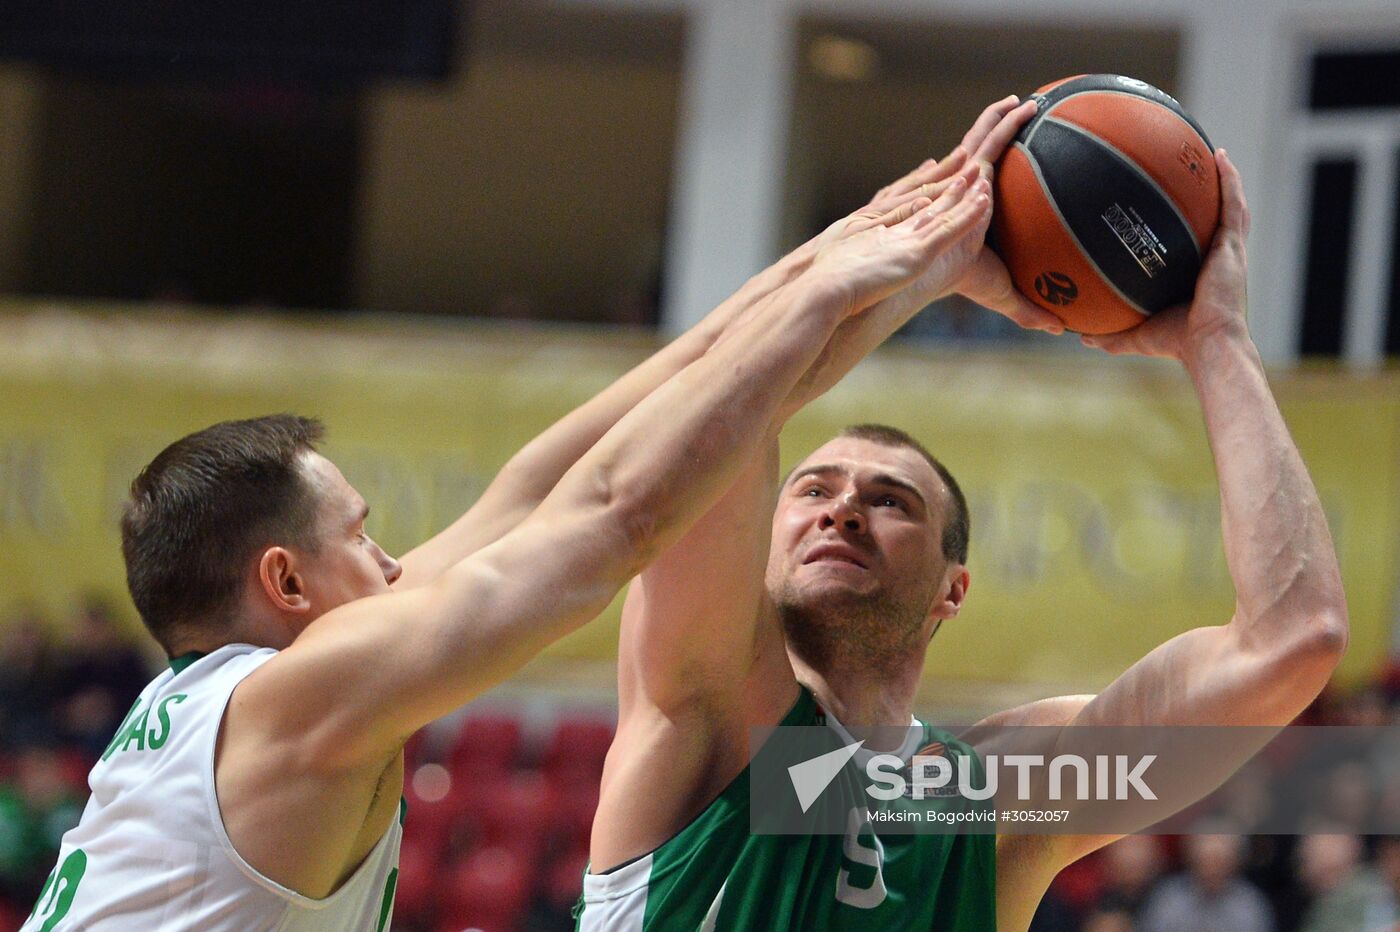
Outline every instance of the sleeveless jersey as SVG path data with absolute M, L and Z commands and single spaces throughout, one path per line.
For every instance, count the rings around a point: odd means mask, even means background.
M 995 929 L 995 834 L 908 834 L 876 829 L 869 820 L 867 809 L 936 806 L 938 801 L 903 799 L 875 805 L 865 793 L 860 760 L 842 772 L 822 797 L 850 813 L 846 835 L 771 835 L 750 833 L 750 767 L 746 767 L 699 816 L 656 850 L 605 875 L 584 874 L 583 894 L 575 911 L 577 932 L 680 932 L 800 930 L 936 930 L 940 932 L 984 932 Z M 940 742 L 948 755 L 971 754 L 977 781 L 986 779 L 973 749 L 946 733 L 915 722 L 905 746 L 895 753 L 906 761 L 918 750 Z M 838 723 L 823 712 L 805 687 L 782 726 L 827 725 L 845 745 L 852 739 Z
M 56 866 L 21 932 L 109 932 L 198 930 L 202 932 L 302 932 L 376 932 L 387 931 L 397 873 L 403 810 L 353 875 L 331 896 L 318 900 L 305 897 L 261 875 L 238 854 L 226 833 L 215 793 L 214 772 L 215 744 L 225 707 L 237 684 L 277 653 L 270 649 L 230 644 L 191 662 L 180 658 L 144 689 L 89 777 L 91 795 L 79 825 L 64 835 Z

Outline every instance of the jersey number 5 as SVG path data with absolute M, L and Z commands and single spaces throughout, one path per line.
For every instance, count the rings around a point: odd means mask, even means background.
M 867 815 L 863 809 L 856 807 L 849 810 L 848 827 L 843 840 L 843 863 L 837 879 L 835 895 L 839 902 L 861 909 L 874 909 L 886 900 L 887 891 L 883 876 L 884 849 L 878 837 L 870 827 Z M 871 844 L 865 844 L 861 836 L 863 831 L 867 833 Z M 863 885 L 857 885 L 857 879 L 869 881 Z
M 87 854 L 81 849 L 75 849 L 51 872 L 42 889 L 30 918 L 41 917 L 44 921 L 37 932 L 49 932 L 69 913 L 79 883 L 84 875 L 87 864 Z

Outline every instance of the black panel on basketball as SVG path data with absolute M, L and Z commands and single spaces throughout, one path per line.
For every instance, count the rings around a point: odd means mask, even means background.
M 1147 83 L 1110 74 L 1089 74 L 1064 81 L 1044 92 L 1031 95 L 1038 103 L 1037 119 L 1049 113 L 1054 105 L 1076 94 L 1097 91 L 1128 94 L 1150 100 L 1172 110 L 1193 128 L 1210 149 L 1214 148 L 1202 127 L 1173 97 Z M 1023 140 L 1033 129 L 1037 120 L 1033 119 L 1021 132 L 1017 140 Z
M 1091 261 L 1099 268 L 1105 279 L 1142 310 L 1152 314 L 1191 299 L 1201 261 L 1190 228 L 1140 169 L 1089 134 L 1048 118 L 1038 120 L 1026 148 L 1054 203 Z

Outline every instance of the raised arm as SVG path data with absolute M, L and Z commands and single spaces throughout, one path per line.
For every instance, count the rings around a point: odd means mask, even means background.
M 756 615 L 760 600 L 777 468 L 777 435 L 786 418 L 838 382 L 860 360 L 930 302 L 964 279 L 983 252 L 985 221 L 926 265 L 916 280 L 860 314 L 846 319 L 767 426 L 763 445 L 725 497 L 685 539 L 651 566 L 632 590 L 624 611 L 619 688 L 624 717 L 633 698 L 667 708 L 688 706 L 698 689 L 745 693 L 744 679 L 756 654 Z M 898 213 L 937 197 L 932 209 L 941 212 L 968 195 L 985 196 L 990 192 L 987 170 L 1034 112 L 1034 104 L 1009 98 L 988 106 L 954 153 L 938 164 L 928 163 L 878 192 L 868 206 L 834 225 L 794 254 L 799 264 L 810 262 L 807 255 L 878 224 L 881 211 Z M 1059 328 L 1059 320 L 1031 305 L 1038 317 L 1025 317 L 1028 326 Z M 696 629 L 709 632 L 703 639 L 691 636 Z
M 753 277 L 700 322 L 531 441 L 506 463 L 473 507 L 451 525 L 401 558 L 403 571 L 394 589 L 402 591 L 432 582 L 448 568 L 514 529 L 542 502 L 566 471 L 634 406 L 673 375 L 702 356 L 727 331 L 736 328 L 765 298 L 807 270 L 821 249 L 922 199 L 940 195 L 968 162 L 966 145 L 978 137 L 971 137 L 941 162 L 927 161 L 881 191 L 860 211 L 834 224 Z M 841 345 L 853 342 L 843 337 Z
M 607 764 L 591 845 L 595 867 L 604 868 L 654 847 L 685 822 L 747 763 L 747 724 L 776 722 L 797 691 L 780 629 L 766 612 L 764 577 L 778 477 L 777 435 L 787 417 L 838 382 L 855 364 L 926 305 L 962 282 L 983 250 L 984 223 L 925 267 L 917 280 L 860 315 L 847 319 L 768 426 L 763 445 L 722 499 L 689 533 L 648 567 L 630 589 L 624 606 L 619 651 L 619 732 Z M 987 169 L 1035 110 L 1010 98 L 989 106 L 946 163 L 964 165 L 947 181 L 915 187 L 905 178 L 878 193 L 871 204 L 887 206 L 911 195 L 933 195 L 940 205 L 965 195 L 989 193 Z M 1026 324 L 1050 329 L 1060 322 L 1035 307 Z M 665 761 L 669 773 L 666 787 L 656 787 L 650 766 Z M 843 221 L 847 231 L 872 222 L 864 210 Z
M 787 257 L 755 276 L 696 325 L 529 442 L 505 464 L 481 496 L 461 518 L 402 558 L 403 573 L 394 587 L 401 591 L 432 583 L 448 568 L 517 527 L 547 496 L 567 470 L 634 406 L 668 379 L 701 357 L 724 331 L 753 306 L 795 276 L 793 257 Z
M 1190 630 L 1154 649 L 1093 699 L 1063 701 L 1061 711 L 1077 708 L 1070 725 L 1286 725 L 1319 694 L 1338 663 L 1347 643 L 1347 610 L 1336 556 L 1319 499 L 1268 386 L 1262 364 L 1246 328 L 1245 250 L 1248 216 L 1239 175 L 1223 151 L 1217 155 L 1223 194 L 1222 222 L 1189 309 L 1159 315 L 1125 334 L 1082 338 L 1086 344 L 1114 352 L 1172 357 L 1183 362 L 1199 397 L 1219 480 L 1226 560 L 1236 591 L 1236 611 L 1227 624 Z M 1034 841 L 1042 855 L 1041 874 L 1053 871 L 1108 841 L 1108 836 Z M 1199 782 L 1207 791 L 1245 762 L 1258 748 L 1242 741 L 1238 748 L 1200 762 L 1208 771 Z M 1183 806 L 1195 799 L 1175 799 Z
M 1346 604 L 1337 559 L 1320 500 L 1268 386 L 1262 363 L 1246 327 L 1245 250 L 1248 217 L 1239 174 L 1223 152 L 1218 155 L 1223 195 L 1223 223 L 1204 268 L 1190 313 L 1167 314 L 1124 334 L 1083 338 L 1111 352 L 1171 356 L 1184 363 L 1200 401 L 1219 480 L 1225 555 L 1236 593 L 1236 610 L 1228 625 L 1187 632 L 1149 654 L 1085 707 L 1074 723 L 1286 725 L 1313 700 L 1328 680 L 1346 647 L 1348 626 Z

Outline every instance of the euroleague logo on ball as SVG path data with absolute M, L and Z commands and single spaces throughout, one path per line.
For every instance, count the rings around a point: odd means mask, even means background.
M 1079 294 L 1077 286 L 1069 276 L 1057 272 L 1047 271 L 1036 277 L 1034 284 L 1036 292 L 1043 300 L 1052 305 L 1063 306 L 1070 304 L 1076 300 Z

